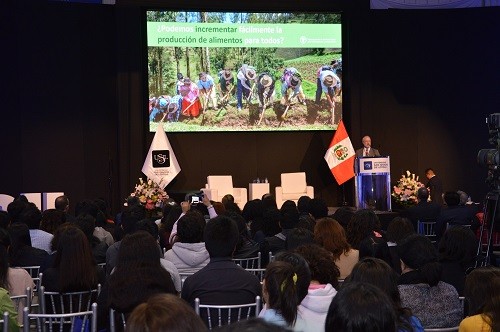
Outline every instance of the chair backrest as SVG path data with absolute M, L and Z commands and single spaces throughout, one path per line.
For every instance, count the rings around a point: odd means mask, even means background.
M 450 332 L 459 331 L 459 326 L 455 326 L 457 327 L 440 328 L 436 328 L 424 329 L 424 332 Z
M 304 193 L 307 191 L 306 172 L 299 172 L 295 173 L 281 173 L 281 186 L 283 189 L 283 193 Z
M 235 305 L 215 305 L 201 304 L 199 298 L 195 298 L 195 311 L 205 322 L 210 329 L 221 326 L 230 324 L 235 322 L 253 317 L 257 317 L 260 311 L 261 305 L 261 300 L 260 296 L 256 296 L 255 303 Z
M 426 236 L 435 236 L 435 231 L 434 227 L 436 223 L 435 221 L 417 221 L 417 229 L 419 234 Z
M 217 189 L 219 197 L 223 197 L 225 195 L 229 194 L 233 195 L 233 183 L 232 176 L 228 175 L 219 175 L 215 176 L 213 175 L 207 177 L 207 182 L 208 188 L 215 189 Z
M 11 299 L 14 305 L 15 310 L 19 313 L 21 313 L 22 312 L 18 309 L 21 307 L 22 308 L 31 306 L 32 295 L 32 291 L 30 287 L 26 287 L 26 293 L 22 295 L 10 296 Z
M 244 258 L 238 259 L 234 258 L 231 260 L 245 269 L 260 269 L 261 267 L 261 254 L 259 251 L 256 257 Z
M 244 269 L 247 271 L 257 276 L 261 283 L 263 281 L 264 277 L 264 276 L 266 269 L 262 268 L 254 268 L 256 269 L 250 268 L 252 269 Z
M 268 263 L 270 263 L 274 261 L 274 256 L 271 251 L 269 251 L 268 258 Z
M 36 320 L 36 331 L 59 331 L 68 330 L 74 332 L 97 332 L 97 304 L 93 303 L 90 308 L 90 310 L 70 313 L 64 313 L 48 314 L 30 313 L 28 307 L 25 307 L 23 311 L 23 332 L 30 332 L 30 320 Z
M 179 273 L 179 274 L 181 281 L 181 290 L 182 288 L 184 283 L 187 278 L 188 277 L 194 274 L 195 273 Z
M 125 330 L 126 326 L 126 318 L 124 313 L 118 312 L 115 309 L 111 308 L 109 310 L 109 321 L 110 331 L 108 332 L 115 332 L 116 330 L 116 322 L 117 324 L 116 318 L 117 314 L 121 319 L 117 322 L 121 323 L 122 327 L 123 328 L 119 330 Z
M 29 273 L 32 278 L 35 285 L 35 287 L 32 291 L 36 291 L 40 279 L 40 275 L 39 270 L 40 270 L 40 266 L 21 266 L 17 268 L 21 268 L 25 270 Z
M 2 331 L 5 332 L 9 332 L 9 314 L 7 311 L 3 313 L 2 318 L 0 321 L 0 323 L 2 326 Z
M 89 311 L 93 302 L 96 302 L 102 286 L 99 284 L 96 289 L 86 291 L 61 293 L 57 292 L 46 292 L 44 286 L 40 286 L 39 297 L 41 309 L 41 313 L 45 314 L 49 313 L 54 314 L 61 314 L 86 311 Z

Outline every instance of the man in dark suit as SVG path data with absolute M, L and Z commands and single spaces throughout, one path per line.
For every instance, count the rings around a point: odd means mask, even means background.
M 425 174 L 428 179 L 426 186 L 429 189 L 430 193 L 431 201 L 440 205 L 443 205 L 443 185 L 441 179 L 437 176 L 432 168 L 429 168 L 425 170 Z
M 432 202 L 428 202 L 429 194 L 429 190 L 424 187 L 418 189 L 417 194 L 418 203 L 414 206 L 408 209 L 408 217 L 411 221 L 416 231 L 418 231 L 417 226 L 417 221 L 436 221 L 440 214 L 440 206 L 437 204 Z
M 376 157 L 380 156 L 380 154 L 378 150 L 371 147 L 371 138 L 368 136 L 364 136 L 362 139 L 363 148 L 356 150 L 356 157 L 360 158 L 361 157 Z
M 475 231 L 481 226 L 478 219 L 475 215 L 475 208 L 472 208 L 465 205 L 460 205 L 460 195 L 456 192 L 446 192 L 443 196 L 447 206 L 442 208 L 435 227 L 435 231 L 438 238 L 441 238 L 448 226 L 462 225 L 470 225 L 471 230 Z

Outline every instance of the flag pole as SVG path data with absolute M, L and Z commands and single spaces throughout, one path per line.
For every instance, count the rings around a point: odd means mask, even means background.
M 342 202 L 342 206 L 348 206 L 348 204 L 346 200 L 345 189 L 345 184 L 344 182 L 341 186 L 342 190 L 342 197 L 343 201 Z

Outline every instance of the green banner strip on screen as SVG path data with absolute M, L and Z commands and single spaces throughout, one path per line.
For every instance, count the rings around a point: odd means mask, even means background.
M 147 22 L 148 46 L 156 46 L 167 47 L 171 46 L 182 47 L 245 47 L 264 48 L 268 47 L 289 48 L 341 48 L 341 24 L 275 24 L 197 23 L 157 22 Z

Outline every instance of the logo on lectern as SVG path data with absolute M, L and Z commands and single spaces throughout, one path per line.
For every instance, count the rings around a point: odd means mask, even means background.
M 364 165 L 364 170 L 372 170 L 373 168 L 373 166 L 372 161 L 366 161 L 362 164 Z

